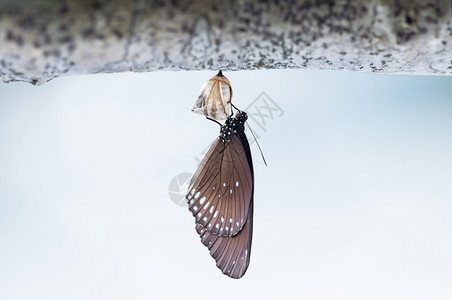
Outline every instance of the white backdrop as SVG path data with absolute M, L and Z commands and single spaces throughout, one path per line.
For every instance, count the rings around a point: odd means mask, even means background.
M 59 78 L 39 87 L 22 83 L 0 84 L 0 299 L 158 299 L 167 298 L 200 299 L 255 299 L 259 298 L 338 299 L 452 299 L 452 78 L 440 77 L 374 75 L 361 73 L 289 70 L 224 73 L 233 84 L 235 105 L 253 111 L 257 106 L 267 118 L 250 120 L 268 161 L 268 167 L 264 166 L 256 146 L 252 146 L 255 169 L 255 230 L 250 268 L 242 279 L 234 280 L 222 275 L 195 232 L 193 218 L 186 208 L 175 204 L 168 195 L 170 181 L 178 174 L 195 171 L 200 153 L 218 136 L 219 126 L 190 111 L 201 84 L 216 72 L 160 72 L 137 74 L 117 74 Z M 259 96 L 262 92 L 281 109 L 270 115 Z

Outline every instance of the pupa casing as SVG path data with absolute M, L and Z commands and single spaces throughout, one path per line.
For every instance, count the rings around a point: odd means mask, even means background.
M 193 112 L 201 114 L 216 120 L 225 120 L 231 115 L 231 107 L 232 89 L 229 80 L 223 75 L 221 69 L 216 76 L 211 77 L 211 78 L 201 86 L 200 94 L 192 109 Z

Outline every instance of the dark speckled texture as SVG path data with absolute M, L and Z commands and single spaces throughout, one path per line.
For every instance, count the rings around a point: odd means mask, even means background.
M 433 1 L 399 1 L 395 0 L 375 1 L 344 0 L 340 1 L 315 0 L 271 1 L 175 1 L 142 0 L 128 1 L 113 0 L 109 1 L 58 1 L 54 0 L 26 1 L 0 0 L 0 75 L 3 81 L 25 81 L 35 84 L 40 84 L 58 76 L 105 72 L 220 69 L 227 70 L 284 68 L 327 69 L 341 69 L 387 73 L 452 75 L 452 0 Z

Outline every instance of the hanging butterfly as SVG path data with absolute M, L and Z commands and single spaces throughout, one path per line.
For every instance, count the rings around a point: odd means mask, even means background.
M 226 275 L 233 278 L 241 278 L 247 270 L 250 260 L 252 238 L 253 212 L 254 177 L 252 159 L 249 144 L 244 131 L 247 114 L 240 110 L 234 115 L 229 116 L 221 128 L 219 137 L 212 145 L 199 166 L 190 183 L 186 198 L 189 204 L 189 208 L 196 220 L 196 229 L 201 238 L 202 243 L 209 249 L 211 255 L 216 261 L 217 267 Z
M 205 115 L 207 117 L 216 120 L 225 120 L 230 116 L 231 108 L 232 88 L 228 79 L 223 75 L 221 69 L 216 76 L 211 77 L 211 78 L 201 86 L 200 94 L 192 109 L 193 112 Z

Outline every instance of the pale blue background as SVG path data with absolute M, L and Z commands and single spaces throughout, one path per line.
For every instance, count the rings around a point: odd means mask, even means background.
M 218 134 L 218 125 L 190 112 L 201 84 L 216 72 L 163 72 L 82 76 L 59 78 L 37 88 L 26 83 L 0 83 L 0 299 L 206 299 L 271 299 L 275 297 L 305 299 L 452 299 L 452 77 L 398 76 L 326 71 L 276 70 L 225 73 L 233 84 L 235 105 L 246 108 L 263 90 L 284 110 L 284 115 L 268 122 L 265 134 L 250 122 L 260 139 L 268 164 L 264 167 L 257 148 L 253 145 L 256 182 L 255 193 L 255 231 L 250 269 L 241 280 L 232 280 L 221 274 L 195 232 L 193 218 L 186 208 L 175 205 L 168 197 L 168 183 L 177 174 L 196 171 L 196 157 Z

